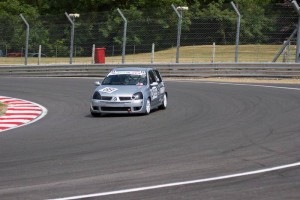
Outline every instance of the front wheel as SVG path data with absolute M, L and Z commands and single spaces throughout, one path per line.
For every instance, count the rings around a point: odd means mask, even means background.
M 160 109 L 166 109 L 167 108 L 167 104 L 168 102 L 166 92 L 163 97 L 163 100 L 162 105 L 159 106 Z
M 148 115 L 149 115 L 151 111 L 151 102 L 149 98 L 146 100 L 146 104 L 145 113 L 143 114 Z
M 90 111 L 92 112 L 90 112 L 92 117 L 101 117 L 103 115 L 101 113 L 97 113 Z

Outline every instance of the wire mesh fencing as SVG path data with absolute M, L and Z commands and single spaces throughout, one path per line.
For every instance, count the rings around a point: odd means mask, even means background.
M 125 45 L 125 63 L 175 63 L 178 49 L 179 63 L 186 63 L 235 62 L 235 55 L 238 50 L 238 62 L 272 62 L 274 58 L 287 39 L 295 29 L 298 18 L 292 9 L 286 15 L 271 13 L 262 19 L 254 15 L 243 16 L 243 10 L 239 10 L 242 13 L 238 49 L 236 44 L 237 26 L 237 17 L 233 9 L 230 10 L 230 5 L 226 5 L 228 14 L 220 16 L 193 13 L 194 10 L 182 11 L 182 18 L 180 38 L 180 44 L 178 48 L 178 38 L 179 18 L 171 7 L 165 11 L 158 8 L 151 10 L 121 10 L 128 22 L 126 32 L 126 43 L 124 43 L 124 21 L 117 11 L 98 13 L 81 13 L 79 18 L 74 18 L 74 29 L 73 64 L 89 64 L 94 62 L 94 52 L 93 45 L 97 48 L 105 48 L 105 63 L 115 64 L 122 63 L 122 53 Z M 60 15 L 34 16 L 25 16 L 30 26 L 28 53 L 28 64 L 68 64 L 70 59 L 71 25 L 65 15 L 61 13 Z M 25 50 L 26 28 L 19 16 L 12 17 L 0 16 L 0 64 L 5 65 L 24 64 Z M 281 62 L 295 62 L 296 41 L 294 36 L 276 61 Z M 41 50 L 41 58 L 38 57 Z

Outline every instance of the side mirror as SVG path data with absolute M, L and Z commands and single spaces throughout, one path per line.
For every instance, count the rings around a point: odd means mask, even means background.
M 151 87 L 156 86 L 158 86 L 158 83 L 156 82 L 152 82 L 154 83 L 150 84 Z
M 94 83 L 95 86 L 100 86 L 102 84 L 98 81 L 97 81 L 95 82 Z

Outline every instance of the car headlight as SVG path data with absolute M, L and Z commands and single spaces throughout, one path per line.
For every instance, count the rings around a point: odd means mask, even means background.
M 99 92 L 97 90 L 93 95 L 93 97 L 91 98 L 101 100 L 101 96 Z
M 132 99 L 136 100 L 143 99 L 143 95 L 142 92 L 139 92 L 135 93 L 132 97 Z

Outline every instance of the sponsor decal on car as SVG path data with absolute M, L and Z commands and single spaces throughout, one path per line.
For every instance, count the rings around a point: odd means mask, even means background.
M 127 74 L 134 75 L 144 75 L 147 73 L 144 71 L 111 71 L 108 75 L 108 76 L 113 75 Z
M 104 88 L 99 91 L 107 93 L 112 93 L 118 90 L 117 88 L 107 87 Z
M 150 89 L 150 93 L 151 97 L 152 100 L 156 99 L 158 96 L 158 89 L 156 87 L 152 87 L 154 88 Z

